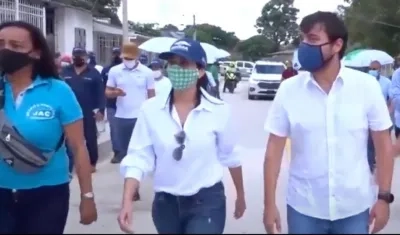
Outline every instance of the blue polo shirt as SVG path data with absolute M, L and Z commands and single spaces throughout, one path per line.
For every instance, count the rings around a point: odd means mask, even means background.
M 62 135 L 64 126 L 74 122 L 82 118 L 82 111 L 73 92 L 69 86 L 63 81 L 55 79 L 44 79 L 37 77 L 29 87 L 17 97 L 13 99 L 12 89 L 9 83 L 5 83 L 5 105 L 4 110 L 6 115 L 23 137 L 28 141 L 43 151 L 51 151 L 55 149 Z M 16 171 L 3 161 L 0 161 L 0 188 L 15 189 L 29 189 L 44 186 L 58 185 L 69 182 L 69 170 L 68 172 L 69 161 L 67 156 L 65 144 L 54 154 L 47 166 L 37 173 L 25 174 Z

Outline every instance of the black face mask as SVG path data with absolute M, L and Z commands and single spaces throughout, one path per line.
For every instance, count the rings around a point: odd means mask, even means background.
M 3 49 L 1 50 L 0 51 L 0 71 L 1 71 L 7 74 L 12 74 L 24 67 L 34 62 L 34 59 L 28 55 L 31 52 L 25 53 L 17 52 L 7 49 Z
M 85 65 L 85 62 L 84 58 L 76 56 L 76 57 L 73 58 L 73 62 L 74 66 L 79 67 L 81 67 Z

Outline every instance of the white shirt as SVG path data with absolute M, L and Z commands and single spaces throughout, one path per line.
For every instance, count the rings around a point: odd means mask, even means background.
M 297 211 L 308 216 L 332 221 L 356 215 L 370 208 L 376 200 L 376 189 L 369 168 L 367 157 L 367 146 L 368 130 L 379 131 L 388 129 L 392 125 L 389 113 L 378 82 L 372 76 L 343 66 L 328 95 L 323 91 L 309 73 L 304 73 L 286 80 L 280 86 L 268 115 L 265 125 L 265 130 L 278 136 L 291 138 L 292 152 L 287 198 L 287 203 Z
M 171 81 L 170 83 L 170 79 L 164 76 L 158 80 L 155 80 L 155 87 L 156 95 L 160 96 L 161 95 L 166 96 L 164 95 L 168 96 L 171 90 L 172 86 Z
M 99 65 L 95 65 L 95 69 L 100 73 L 102 72 L 103 68 L 103 66 Z
M 137 67 L 131 70 L 126 68 L 124 64 L 120 64 L 112 67 L 109 72 L 108 76 L 107 87 L 120 88 L 127 94 L 124 96 L 117 97 L 116 106 L 117 107 L 115 117 L 128 119 L 137 118 L 139 113 L 140 108 L 143 103 L 148 97 L 148 90 L 154 89 L 154 83 L 153 72 L 147 67 L 139 63 Z
M 201 104 L 190 112 L 183 129 L 175 108 L 169 111 L 169 97 L 155 96 L 144 103 L 131 138 L 127 155 L 121 163 L 120 169 L 125 178 L 134 178 L 140 181 L 147 174 L 154 171 L 154 188 L 156 192 L 164 192 L 181 196 L 195 195 L 200 189 L 212 186 L 222 180 L 223 174 L 223 167 L 237 167 L 241 165 L 239 157 L 234 149 L 236 145 L 236 134 L 229 105 L 209 95 L 202 90 Z M 174 135 L 184 130 L 186 134 L 185 147 L 182 159 L 178 161 L 174 159 L 172 153 L 179 146 Z

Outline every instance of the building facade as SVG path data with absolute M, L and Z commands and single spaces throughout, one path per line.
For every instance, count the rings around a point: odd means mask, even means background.
M 85 48 L 89 51 L 93 51 L 96 55 L 98 64 L 108 64 L 111 60 L 112 47 L 119 47 L 122 43 L 122 28 L 109 24 L 106 20 L 95 19 L 91 11 L 71 6 L 67 4 L 62 0 L 47 1 L 37 0 L 0 0 L 0 23 L 7 21 L 20 20 L 30 23 L 41 29 L 46 36 L 51 49 L 55 52 L 70 54 L 75 46 L 80 46 Z M 139 44 L 150 38 L 130 32 L 129 40 Z M 87 2 L 89 0 L 78 0 Z

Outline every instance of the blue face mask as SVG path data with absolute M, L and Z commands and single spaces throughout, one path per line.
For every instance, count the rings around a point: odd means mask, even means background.
M 300 64 L 303 69 L 310 72 L 314 72 L 322 68 L 328 60 L 324 60 L 322 50 L 321 51 L 322 46 L 329 44 L 329 42 L 323 44 L 317 45 L 313 45 L 302 42 L 299 46 L 298 51 L 298 59 Z
M 379 75 L 379 74 L 378 70 L 369 70 L 369 72 L 368 73 L 373 76 L 377 78 Z

